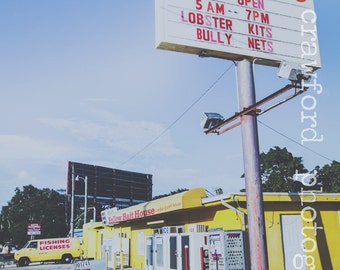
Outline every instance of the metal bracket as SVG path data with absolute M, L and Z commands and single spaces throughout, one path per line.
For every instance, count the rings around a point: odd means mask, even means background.
M 266 103 L 283 94 L 295 87 L 294 84 L 289 84 L 272 94 L 261 100 L 257 102 L 253 105 L 243 109 L 242 111 L 235 113 L 235 115 L 225 120 L 219 124 L 205 131 L 205 134 L 216 133 L 218 136 L 240 125 L 241 123 L 241 117 L 245 115 L 252 114 L 260 115 L 280 105 L 301 94 L 308 90 L 307 86 L 297 91 L 296 87 L 295 92 L 289 96 L 275 104 L 264 109 L 260 109 L 259 107 Z M 218 130 L 229 124 L 231 125 L 220 131 Z M 235 121 L 240 120 L 232 125 L 230 123 Z

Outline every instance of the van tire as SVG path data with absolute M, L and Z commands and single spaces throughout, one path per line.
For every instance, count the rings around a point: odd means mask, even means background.
M 73 258 L 71 254 L 65 254 L 62 256 L 62 260 L 61 260 L 63 264 L 66 264 L 71 263 Z
M 28 266 L 30 262 L 30 261 L 27 257 L 23 257 L 19 259 L 18 264 L 19 267 Z

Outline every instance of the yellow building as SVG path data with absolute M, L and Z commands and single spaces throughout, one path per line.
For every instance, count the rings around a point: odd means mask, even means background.
M 230 194 L 224 194 L 208 198 L 204 189 L 198 188 L 120 210 L 109 209 L 102 212 L 103 222 L 89 223 L 84 226 L 83 239 L 83 257 L 97 259 L 107 257 L 110 269 L 122 265 L 140 269 L 165 270 L 173 269 L 210 270 L 230 269 L 232 264 L 239 269 L 250 269 L 247 244 L 247 221 L 246 197 L 244 193 Z M 264 200 L 263 204 L 269 269 L 277 270 L 284 269 L 340 269 L 340 254 L 338 247 L 340 240 L 340 194 L 332 194 L 318 193 L 310 191 L 301 193 L 264 193 Z

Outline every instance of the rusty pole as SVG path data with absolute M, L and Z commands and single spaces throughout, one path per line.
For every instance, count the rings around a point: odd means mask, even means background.
M 241 125 L 245 181 L 247 204 L 248 229 L 250 261 L 252 270 L 268 270 L 266 243 L 263 207 L 263 201 L 262 186 L 260 174 L 259 147 L 257 122 L 255 113 L 249 112 L 251 113 L 241 116 Z M 252 63 L 248 60 L 243 60 L 236 63 L 237 83 L 237 87 L 239 103 L 239 110 L 242 111 L 243 109 L 253 105 L 256 101 L 255 96 L 255 90 Z

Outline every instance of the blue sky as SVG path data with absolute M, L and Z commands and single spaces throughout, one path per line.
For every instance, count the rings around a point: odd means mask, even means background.
M 153 174 L 153 195 L 163 194 L 181 188 L 204 187 L 210 191 L 220 187 L 226 192 L 236 192 L 244 187 L 242 149 L 240 127 L 236 128 L 221 136 L 205 135 L 200 126 L 200 119 L 203 112 L 218 112 L 228 118 L 238 110 L 235 69 L 231 61 L 160 50 L 155 48 L 155 26 L 154 1 L 33 0 L 29 1 L 1 0 L 0 5 L 0 121 L 0 206 L 6 205 L 13 195 L 15 188 L 30 184 L 40 188 L 66 188 L 67 161 L 73 161 Z M 340 133 L 337 109 L 340 97 L 337 80 L 339 73 L 338 19 L 339 2 L 329 0 L 315 1 L 322 66 L 316 73 L 323 90 L 320 95 L 311 90 L 306 93 L 315 96 L 317 120 L 316 132 L 324 137 L 322 141 L 305 143 L 303 147 L 294 142 L 301 142 L 301 133 L 309 124 L 301 121 L 302 95 L 260 117 L 259 132 L 260 152 L 266 152 L 273 146 L 285 147 L 296 156 L 301 156 L 307 169 L 311 170 L 317 165 L 322 166 L 340 158 L 338 140 Z M 286 85 L 288 81 L 277 76 L 277 68 L 256 65 L 254 70 L 257 100 L 261 99 Z

